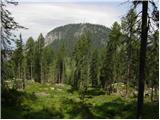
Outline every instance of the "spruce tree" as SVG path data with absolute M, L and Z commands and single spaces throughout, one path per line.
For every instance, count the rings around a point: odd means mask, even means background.
M 51 48 L 47 46 L 43 49 L 42 58 L 43 70 L 44 68 L 43 72 L 44 76 L 44 82 L 48 82 L 50 78 L 49 77 L 50 67 L 53 63 L 54 59 L 55 59 L 54 52 L 52 49 L 53 48 Z M 53 67 L 52 69 L 54 69 Z
M 137 27 L 136 20 L 137 22 L 136 13 L 134 9 L 130 9 L 128 13 L 125 17 L 122 18 L 122 22 L 121 23 L 122 25 L 123 39 L 124 40 L 123 43 L 125 47 L 125 54 L 126 52 L 125 58 L 126 68 L 127 74 L 124 76 L 127 76 L 123 79 L 125 80 L 124 82 L 126 85 L 126 97 L 128 94 L 128 87 L 129 81 L 131 84 L 131 81 L 135 81 L 134 76 L 136 76 L 135 71 L 135 70 L 137 71 L 136 67 L 138 63 L 136 62 L 139 62 L 135 59 L 139 56 L 134 52 L 137 51 L 138 51 L 138 46 L 136 46 L 140 43 L 137 41 L 137 37 L 136 37 L 138 33 L 137 32 Z M 135 66 L 134 64 L 135 62 Z
M 113 69 L 112 62 L 112 48 L 110 44 L 111 43 L 108 43 L 105 50 L 104 55 L 101 56 L 102 63 L 101 66 L 100 70 L 100 74 L 99 78 L 101 83 L 101 87 L 105 90 L 108 89 L 107 91 L 110 95 L 111 91 L 110 88 L 111 88 L 111 84 L 113 81 L 113 74 L 112 69 L 113 71 L 112 67 Z
M 0 11 L 1 19 L 1 33 L 0 31 L 1 39 L 1 80 L 2 86 L 7 77 L 7 73 L 6 68 L 8 66 L 5 66 L 5 62 L 8 56 L 10 56 L 11 44 L 13 41 L 15 44 L 15 39 L 13 39 L 15 35 L 13 31 L 19 29 L 26 29 L 26 28 L 18 24 L 12 16 L 12 14 L 9 10 L 8 11 L 6 6 L 9 4 L 13 5 L 17 5 L 19 3 L 15 1 L 10 2 L 12 1 L 6 0 L 8 1 L 1 1 L 0 5 L 1 7 Z
M 118 57 L 119 52 L 118 45 L 120 44 L 121 36 L 121 29 L 120 25 L 116 22 L 115 22 L 112 27 L 112 28 L 111 32 L 109 36 L 109 41 L 105 44 L 107 44 L 104 52 L 104 55 L 101 56 L 102 62 L 100 70 L 100 77 L 101 85 L 103 89 L 107 89 L 107 93 L 108 91 L 109 95 L 112 91 L 112 85 L 110 85 L 114 82 L 117 82 L 118 75 L 118 71 L 119 67 L 118 66 L 119 62 L 117 57 Z
M 44 38 L 42 34 L 40 34 L 37 41 L 36 40 L 35 45 L 34 49 L 35 47 L 34 52 L 34 77 L 37 82 L 42 83 L 43 83 L 44 77 L 44 76 L 43 72 L 44 74 L 42 60 L 42 56 L 44 45 Z
M 21 38 L 17 39 L 16 44 L 16 50 L 14 52 L 14 56 L 13 57 L 15 64 L 15 66 L 16 78 L 21 79 L 22 77 L 22 73 L 21 75 L 22 71 L 22 67 L 23 55 L 23 43 L 21 34 L 20 33 L 20 37 Z
M 75 46 L 74 55 L 75 66 L 76 68 L 74 74 L 73 87 L 77 89 L 79 89 L 80 93 L 81 96 L 79 96 L 83 99 L 89 83 L 89 63 L 90 47 L 90 39 L 89 34 L 87 31 L 85 35 L 84 33 L 79 39 Z
M 98 85 L 98 54 L 96 48 L 92 53 L 92 55 L 90 65 L 90 77 L 92 85 L 92 87 L 97 87 Z
M 65 56 L 65 49 L 64 44 L 62 44 L 60 49 L 57 55 L 56 66 L 56 83 L 64 83 L 65 68 L 65 62 L 64 64 L 65 59 L 64 54 Z
M 107 43 L 111 45 L 107 46 L 111 48 L 110 49 L 112 50 L 107 52 L 111 52 L 112 62 L 112 69 L 113 77 L 112 75 L 113 82 L 119 82 L 117 81 L 119 78 L 119 68 L 120 70 L 119 65 L 119 53 L 121 49 L 120 46 L 121 48 L 120 44 L 122 43 L 121 38 L 122 35 L 121 30 L 121 26 L 116 22 L 114 22 L 112 27 L 111 29 L 111 33 L 109 35 L 109 40 L 108 42 L 110 43 Z
M 159 37 L 159 31 L 157 30 L 158 31 L 154 31 L 156 32 L 152 34 L 149 38 L 150 38 L 149 40 L 150 42 L 147 48 L 147 53 L 146 57 L 147 55 L 146 63 L 147 61 L 146 68 L 146 83 L 148 88 L 151 88 L 151 101 L 153 102 L 155 97 L 154 96 L 158 97 L 156 96 L 158 96 L 157 91 L 159 87 L 158 85 L 159 79 L 159 67 L 158 69 L 159 63 L 159 39 L 158 35 Z
M 34 67 L 33 69 L 34 55 L 34 41 L 32 37 L 29 37 L 28 39 L 25 48 L 26 46 L 26 54 L 27 68 L 26 73 L 27 71 L 27 77 L 26 75 L 27 79 L 31 80 L 32 78 L 33 80 L 33 75 Z

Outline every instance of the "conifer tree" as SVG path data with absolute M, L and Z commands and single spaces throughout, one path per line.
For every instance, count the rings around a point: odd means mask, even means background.
M 114 82 L 118 82 L 116 81 L 118 77 L 118 61 L 119 63 L 117 56 L 118 58 L 118 45 L 120 44 L 121 34 L 121 29 L 120 25 L 116 22 L 115 22 L 112 27 L 111 33 L 110 33 L 109 37 L 109 41 L 107 43 L 105 51 L 103 56 L 101 56 L 102 62 L 100 70 L 100 77 L 101 85 L 103 89 L 109 89 L 107 90 L 109 94 L 112 92 L 112 88 L 111 84 Z
M 149 38 L 150 38 L 149 40 L 150 42 L 147 48 L 148 48 L 147 54 L 146 57 L 147 55 L 146 63 L 147 61 L 146 68 L 146 79 L 147 87 L 150 88 L 151 88 L 151 101 L 153 102 L 155 97 L 154 96 L 158 97 L 156 96 L 158 96 L 157 91 L 159 87 L 158 85 L 159 79 L 159 67 L 158 69 L 159 63 L 159 39 L 158 35 L 159 37 L 159 31 L 157 30 L 158 31 L 154 31 L 156 32 L 152 34 Z
M 114 22 L 112 27 L 111 29 L 111 33 L 109 35 L 109 41 L 108 41 L 110 45 L 110 46 L 107 47 L 111 47 L 111 51 L 107 51 L 110 52 L 111 52 L 112 62 L 112 68 L 113 78 L 113 82 L 119 82 L 117 81 L 119 77 L 119 72 L 118 68 L 119 70 L 118 64 L 119 66 L 119 59 L 118 61 L 119 57 L 119 53 L 121 48 L 120 47 L 121 42 L 122 44 L 121 37 L 122 33 L 121 32 L 121 26 L 116 22 Z
M 42 56 L 44 45 L 44 38 L 42 34 L 40 34 L 37 41 L 35 43 L 35 47 L 34 52 L 35 50 L 34 55 L 34 77 L 37 82 L 43 83 L 44 76 L 43 73 L 44 73 L 43 68 L 42 60 Z
M 106 90 L 108 88 L 111 88 L 111 86 L 110 86 L 113 81 L 113 74 L 112 69 L 113 71 L 112 66 L 113 68 L 112 63 L 112 50 L 111 45 L 112 44 L 108 43 L 104 52 L 104 56 L 103 54 L 101 57 L 102 62 L 100 70 L 100 74 L 99 78 L 101 83 L 101 87 Z M 110 94 L 111 92 L 109 89 L 108 90 L 107 92 Z
M 76 44 L 74 52 L 75 67 L 76 67 L 74 75 L 73 86 L 77 89 L 79 89 L 82 100 L 83 99 L 88 86 L 89 78 L 89 63 L 90 47 L 90 39 L 88 31 L 87 33 L 82 35 Z
M 64 61 L 65 57 L 64 58 L 65 52 L 64 44 L 62 44 L 62 45 L 57 56 L 56 67 L 56 82 L 59 83 L 64 83 L 64 79 L 65 69 L 65 65 Z
M 33 73 L 34 69 L 33 71 L 34 67 L 33 69 L 34 55 L 34 41 L 32 37 L 28 38 L 27 42 L 25 48 L 26 46 L 26 54 L 27 68 L 26 73 L 27 71 L 27 77 L 26 75 L 27 79 L 31 79 L 29 80 L 33 79 Z
M 139 57 L 137 56 L 139 55 L 135 55 L 136 53 L 134 52 L 138 50 L 138 46 L 135 44 L 139 44 L 138 40 L 137 42 L 136 40 L 137 40 L 136 36 L 138 33 L 137 34 L 137 29 L 136 25 L 137 27 L 136 20 L 137 22 L 136 13 L 133 8 L 128 12 L 127 16 L 122 18 L 122 23 L 121 21 L 122 25 L 123 39 L 124 40 L 123 44 L 124 44 L 126 53 L 125 58 L 127 67 L 126 68 L 127 74 L 125 75 L 126 77 L 124 83 L 125 81 L 126 87 L 126 97 L 128 94 L 128 83 L 132 81 L 134 81 L 134 76 L 136 76 L 135 72 L 134 71 L 134 70 L 138 71 L 134 68 L 138 68 L 136 67 L 138 63 L 137 64 L 138 61 L 135 59 Z M 135 62 L 137 62 L 135 63 L 136 65 L 134 66 L 134 62 Z M 133 61 L 135 60 L 137 61 Z
M 44 82 L 48 82 L 49 81 L 49 77 L 50 67 L 53 63 L 54 59 L 55 58 L 54 53 L 52 49 L 53 48 L 51 48 L 47 46 L 43 49 L 42 57 L 43 71 L 44 78 Z M 54 69 L 53 67 L 52 69 Z
M 15 67 L 16 77 L 19 79 L 23 78 L 22 77 L 22 73 L 21 75 L 22 71 L 22 67 L 23 55 L 23 43 L 21 34 L 20 33 L 20 37 L 21 38 L 17 39 L 16 44 L 16 51 L 15 49 L 13 58 L 15 63 Z
M 98 83 L 98 57 L 97 50 L 95 49 L 92 54 L 90 65 L 90 77 L 92 85 L 92 87 L 97 87 Z
M 18 2 L 9 0 L 5 1 L 1 1 L 0 3 L 1 9 L 0 8 L 1 22 L 1 33 L 0 31 L 1 39 L 1 81 L 2 85 L 3 85 L 5 78 L 6 80 L 7 73 L 5 63 L 4 63 L 9 55 L 10 55 L 11 46 L 10 46 L 12 42 L 15 42 L 15 39 L 13 39 L 15 35 L 14 35 L 13 31 L 19 29 L 26 29 L 26 28 L 18 24 L 12 16 L 11 12 L 6 8 L 7 4 L 16 5 L 18 4 Z

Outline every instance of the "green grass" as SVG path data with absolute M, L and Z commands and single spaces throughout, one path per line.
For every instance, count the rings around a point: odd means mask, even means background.
M 47 118 L 83 118 L 114 118 L 135 118 L 136 112 L 136 102 L 134 98 L 128 98 L 128 99 L 121 97 L 113 95 L 109 96 L 105 94 L 105 92 L 99 89 L 97 89 L 89 88 L 87 92 L 84 100 L 81 100 L 77 91 L 73 91 L 69 85 L 62 85 L 64 84 L 56 85 L 47 84 L 43 85 L 38 83 L 32 82 L 28 82 L 26 87 L 24 91 L 22 90 L 17 91 L 15 90 L 2 91 L 2 118 Z M 158 118 L 159 114 L 159 107 L 158 103 L 151 103 L 147 101 L 144 105 L 144 118 Z

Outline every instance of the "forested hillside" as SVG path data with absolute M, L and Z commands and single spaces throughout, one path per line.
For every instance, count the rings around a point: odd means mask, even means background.
M 101 25 L 97 25 L 86 23 L 82 24 L 72 24 L 66 25 L 56 28 L 50 32 L 49 32 L 45 38 L 41 32 L 36 40 L 31 35 L 28 39 L 25 45 L 21 34 L 14 40 L 16 44 L 16 48 L 12 50 L 1 49 L 5 56 L 2 63 L 2 106 L 2 118 L 79 118 L 83 119 L 96 118 L 102 119 L 109 118 L 133 118 L 146 118 L 155 119 L 159 118 L 159 30 L 158 26 L 159 18 L 159 13 L 154 2 L 142 1 L 144 2 L 132 2 L 134 7 L 128 11 L 127 15 L 122 18 L 120 22 L 114 22 L 111 29 Z M 152 14 L 147 14 L 148 5 L 152 3 L 153 10 Z M 136 8 L 139 3 L 143 6 L 142 12 L 138 13 Z M 154 30 L 151 29 L 154 22 Z M 150 17 L 146 15 L 153 15 Z
M 81 35 L 86 33 L 88 31 L 90 33 L 91 45 L 94 48 L 100 48 L 105 46 L 106 42 L 109 38 L 110 29 L 105 27 L 105 26 L 93 24 L 86 23 L 82 23 L 80 24 L 70 24 L 59 27 L 56 28 L 48 33 L 45 39 L 45 45 L 48 46 L 52 47 L 55 51 L 60 48 L 61 45 L 64 44 L 67 51 L 68 53 L 73 52 L 74 47 L 76 43 Z

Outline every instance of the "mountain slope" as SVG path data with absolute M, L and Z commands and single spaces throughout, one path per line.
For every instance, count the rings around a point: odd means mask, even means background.
M 93 24 L 86 23 L 84 24 L 70 24 L 59 27 L 56 28 L 51 31 L 46 35 L 45 42 L 46 46 L 50 46 L 51 47 L 55 50 L 58 50 L 62 44 L 64 44 L 66 49 L 70 51 L 71 52 L 74 48 L 74 46 L 76 42 L 80 36 L 81 35 L 87 31 L 89 31 L 91 36 L 90 35 L 91 41 L 91 43 L 92 47 L 99 48 L 103 46 L 105 46 L 104 45 L 108 39 L 108 36 L 110 32 L 110 29 L 105 27 L 105 26 Z

